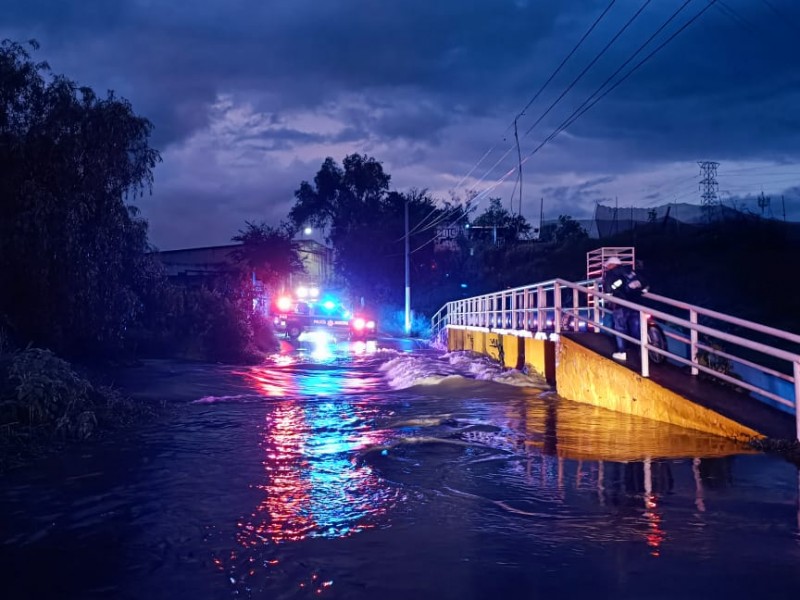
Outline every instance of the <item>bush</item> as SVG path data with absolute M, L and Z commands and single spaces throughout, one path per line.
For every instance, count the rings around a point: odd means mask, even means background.
M 7 356 L 0 367 L 0 379 L 3 383 L 0 389 L 0 467 L 27 455 L 39 453 L 60 441 L 87 439 L 101 431 L 130 423 L 153 412 L 149 405 L 136 404 L 110 387 L 94 385 L 75 371 L 70 364 L 46 349 L 29 348 Z
M 247 299 L 224 294 L 220 290 L 203 288 L 187 290 L 186 303 L 186 331 L 189 354 L 194 354 L 195 358 L 224 362 L 240 362 L 249 363 L 258 362 L 261 358 L 255 346 L 252 319 L 252 312 L 247 305 Z
M 264 353 L 276 351 L 278 344 L 270 325 L 264 318 L 253 312 L 251 299 L 241 291 L 247 284 L 234 278 L 230 280 L 222 280 L 212 287 L 205 286 L 193 287 L 165 283 L 162 289 L 150 301 L 138 328 L 129 335 L 132 350 L 140 356 L 178 357 L 198 360 L 234 363 L 253 363 L 261 361 Z

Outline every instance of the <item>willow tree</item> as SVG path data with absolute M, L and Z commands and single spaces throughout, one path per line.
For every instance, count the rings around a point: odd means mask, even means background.
M 33 61 L 25 46 L 7 40 L 0 44 L 0 308 L 22 342 L 32 341 L 72 355 L 102 352 L 119 345 L 141 308 L 139 292 L 153 272 L 149 270 L 147 224 L 127 201 L 149 190 L 153 181 L 152 171 L 161 156 L 148 145 L 152 123 L 136 115 L 129 103 L 110 92 L 103 98 L 63 76 L 53 74 L 46 63 Z

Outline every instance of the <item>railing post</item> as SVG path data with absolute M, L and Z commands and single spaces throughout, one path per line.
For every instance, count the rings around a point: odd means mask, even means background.
M 647 321 L 644 317 L 644 313 L 642 309 L 639 309 L 639 325 L 641 366 L 641 376 L 649 378 L 649 351 L 647 330 L 648 328 Z
M 692 328 L 690 332 L 690 359 L 692 364 L 691 373 L 694 376 L 698 375 L 699 371 L 697 367 L 697 356 L 698 334 L 697 329 Z M 698 321 L 698 316 L 696 311 L 690 308 L 690 322 L 693 325 L 697 325 Z
M 533 295 L 531 289 L 526 289 L 524 293 L 524 307 L 525 311 L 524 315 L 525 329 L 529 331 L 532 327 L 533 315 L 532 307 L 533 303 L 532 301 Z
M 600 290 L 598 285 L 596 282 L 591 285 L 593 293 L 592 297 L 593 313 L 593 323 L 599 323 L 600 321 L 601 315 L 599 303 L 601 300 L 595 294 Z M 593 327 L 595 333 L 599 333 L 601 330 L 599 326 L 595 325 Z M 588 297 L 587 302 L 588 304 Z
M 560 335 L 561 331 L 561 317 L 562 319 L 561 308 L 562 303 L 561 300 L 561 290 L 558 282 L 554 282 L 554 313 L 553 317 L 554 325 L 554 330 L 555 334 Z
M 573 328 L 572 328 L 575 332 L 579 331 L 579 325 L 580 311 L 578 307 L 579 305 L 579 294 L 577 289 L 573 287 L 572 292 L 572 307 L 573 313 L 572 318 Z
M 793 364 L 794 385 L 795 403 L 796 431 L 796 437 L 797 441 L 800 441 L 800 361 L 795 360 Z
M 537 332 L 545 331 L 546 327 L 546 316 L 544 312 L 543 308 L 546 304 L 546 293 L 543 286 L 540 285 L 537 290 Z

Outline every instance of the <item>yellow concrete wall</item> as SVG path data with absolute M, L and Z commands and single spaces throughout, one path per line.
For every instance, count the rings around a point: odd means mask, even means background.
M 698 405 L 660 386 L 647 378 L 591 351 L 568 339 L 562 337 L 556 348 L 556 392 L 561 397 L 688 428 L 726 437 L 743 440 L 764 437 L 757 432 L 704 407 Z
M 499 344 L 503 346 L 503 364 L 506 368 L 521 369 L 526 366 L 547 380 L 551 385 L 555 384 L 555 343 L 545 340 L 536 340 L 530 337 L 517 336 L 511 333 L 500 333 L 462 329 L 451 327 L 447 330 L 447 347 L 449 351 L 471 351 L 483 354 L 499 362 L 500 355 Z
M 548 340 L 535 339 L 531 337 L 523 338 L 523 352 L 524 364 L 541 376 L 551 385 L 555 385 L 555 343 Z
M 501 337 L 504 349 L 504 367 L 512 369 L 521 369 L 524 363 L 524 350 L 523 339 L 519 336 L 511 334 L 503 334 Z
M 460 329 L 448 328 L 447 333 L 447 345 L 448 351 L 457 351 L 464 350 L 464 339 L 465 331 Z
M 488 332 L 484 334 L 485 338 L 484 354 L 493 360 L 498 361 L 499 359 L 498 341 L 500 337 L 497 333 Z

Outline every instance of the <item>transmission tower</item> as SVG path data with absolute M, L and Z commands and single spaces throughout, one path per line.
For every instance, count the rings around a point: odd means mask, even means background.
M 717 167 L 719 166 L 719 162 L 709 161 L 699 161 L 698 163 L 701 169 L 701 179 L 699 183 L 699 189 L 701 190 L 702 208 L 709 220 L 712 213 L 718 204 L 717 192 L 719 186 L 716 180 Z

